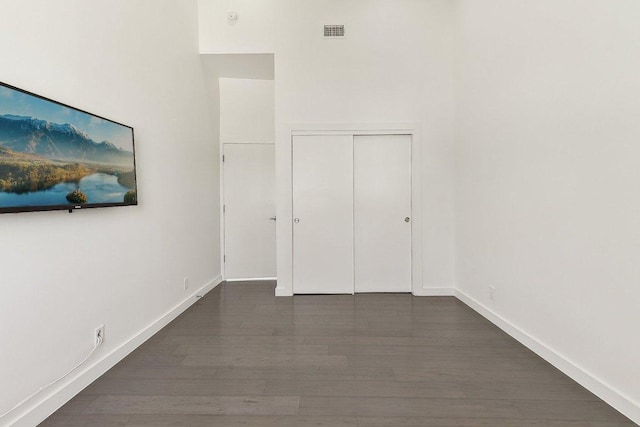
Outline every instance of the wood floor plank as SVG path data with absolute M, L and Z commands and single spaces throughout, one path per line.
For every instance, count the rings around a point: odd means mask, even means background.
M 50 417 L 44 422 L 40 424 L 43 427 L 117 427 L 127 427 L 132 417 L 131 415 L 92 415 L 72 414 L 74 415 L 56 413 Z
M 535 417 L 542 420 L 564 420 L 587 421 L 609 421 L 623 422 L 628 420 L 611 407 L 602 401 L 562 401 L 546 399 L 544 400 L 514 400 L 513 404 L 523 416 L 525 418 Z
M 175 355 L 201 356 L 216 355 L 241 356 L 246 354 L 267 356 L 276 353 L 286 355 L 329 355 L 329 345 L 295 344 L 265 344 L 218 345 L 198 344 L 182 344 L 177 346 L 171 353 Z
M 358 427 L 358 423 L 356 417 L 336 417 L 332 416 L 322 417 L 287 416 L 238 416 L 182 415 L 178 416 L 172 415 L 134 415 L 126 427 Z
M 191 378 L 187 379 L 160 379 L 154 378 L 150 379 L 130 378 L 109 378 L 99 380 L 85 389 L 84 393 L 90 395 L 102 395 L 106 394 L 113 395 L 143 395 L 184 396 L 253 396 L 263 394 L 266 386 L 266 380 L 230 380 Z
M 417 416 L 428 414 L 435 418 L 460 417 L 493 418 L 510 418 L 515 419 L 520 418 L 520 414 L 510 401 L 504 400 L 472 399 L 447 399 L 399 398 L 339 397 L 308 397 L 302 396 L 300 400 L 299 414 L 316 416 L 325 415 L 356 416 Z
M 535 362 L 528 353 L 514 353 L 511 349 L 502 347 L 483 348 L 478 350 L 474 347 L 460 347 L 452 352 L 451 346 L 430 344 L 424 345 L 368 345 L 346 344 L 328 344 L 328 355 L 345 355 L 353 357 L 371 357 L 375 356 L 386 357 L 414 357 L 418 359 L 428 361 L 432 360 L 436 363 L 443 360 L 456 360 L 467 363 L 482 359 L 486 359 L 478 363 L 488 363 L 494 360 L 505 361 L 506 365 L 521 366 Z
M 369 346 L 383 346 L 388 349 L 394 348 L 398 346 L 443 346 L 450 350 L 451 342 L 446 338 L 437 336 L 417 337 L 413 337 L 409 336 L 401 337 L 373 336 L 356 336 L 352 335 L 340 336 L 329 336 L 321 336 L 283 337 L 284 338 L 302 338 L 304 343 L 309 344 L 340 345 L 361 346 L 366 351 Z
M 413 417 L 357 417 L 358 427 L 626 427 L 633 426 L 633 423 L 626 423 L 599 421 L 567 421 L 524 419 L 494 419 L 449 417 L 445 418 Z
M 186 356 L 182 362 L 182 366 L 202 366 L 225 367 L 312 367 L 320 366 L 325 367 L 334 367 L 338 368 L 347 366 L 347 356 L 311 355 L 265 354 L 252 355 L 251 353 L 246 355 L 194 355 Z
M 324 295 L 275 298 L 273 281 L 221 284 L 46 420 L 42 426 L 167 427 L 418 427 L 623 427 L 633 423 L 454 297 L 417 297 L 407 294 Z
M 141 351 L 143 352 L 135 352 L 125 358 L 126 364 L 130 366 L 157 366 L 168 367 L 179 366 L 184 361 L 185 357 L 184 355 L 174 355 L 170 353 L 163 353 L 159 354 L 155 353 L 148 353 Z
M 147 366 L 132 366 L 125 363 L 122 363 L 111 369 L 108 374 L 97 380 L 100 381 L 107 378 L 116 380 L 121 379 L 135 378 L 154 379 L 162 380 L 163 379 L 209 379 L 216 378 L 219 369 L 211 367 L 191 367 L 181 366 L 169 367 Z
M 527 400 L 549 400 L 562 401 L 571 400 L 590 401 L 592 402 L 601 400 L 578 384 L 573 382 L 551 383 L 536 383 L 519 381 L 505 382 L 484 381 L 468 382 L 459 385 L 466 397 L 473 398 L 504 399 Z
M 327 345 L 330 343 L 322 343 L 306 342 L 305 337 L 283 336 L 225 336 L 183 336 L 169 335 L 163 339 L 162 343 L 178 345 L 205 345 L 223 347 L 233 347 L 245 345 L 270 345 L 293 344 Z
M 281 367 L 263 367 L 259 368 L 251 367 L 233 367 L 219 368 L 214 375 L 215 378 L 240 380 L 241 379 L 290 380 L 310 381 L 327 380 L 376 380 L 395 381 L 396 377 L 392 369 L 388 368 L 383 368 L 347 367 L 339 368 L 333 367 L 329 368 L 323 367 L 292 367 L 283 366 Z
M 463 398 L 467 397 L 461 384 L 428 382 L 417 382 L 381 381 L 325 379 L 319 380 L 268 380 L 265 390 L 265 395 L 275 396 L 289 394 L 304 396 L 334 396 L 357 397 L 391 397 L 396 398 L 400 397 L 413 398 Z
M 58 410 L 55 414 L 74 414 L 81 413 L 91 404 L 96 400 L 98 396 L 81 393 L 75 397 L 60 408 Z
M 531 384 L 546 383 L 568 383 L 573 382 L 565 376 L 548 372 L 522 371 L 483 370 L 469 366 L 445 367 L 447 366 L 426 367 L 413 367 L 392 367 L 398 381 L 437 381 L 474 382 L 483 381 L 489 383 L 515 382 Z
M 275 397 L 261 396 L 244 397 L 226 396 L 160 396 L 156 395 L 142 396 L 101 395 L 82 412 L 86 414 L 154 414 L 158 415 L 167 414 L 178 414 L 189 415 L 193 414 L 222 415 L 297 415 L 300 397 L 289 397 L 279 396 Z
M 227 328 L 214 322 L 209 325 L 186 326 L 178 327 L 174 327 L 165 333 L 165 336 L 267 336 L 274 335 L 277 329 L 268 327 L 244 328 L 239 327 L 231 328 Z

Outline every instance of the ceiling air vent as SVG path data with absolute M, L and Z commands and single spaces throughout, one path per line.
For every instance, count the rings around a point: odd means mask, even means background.
M 327 38 L 344 38 L 345 36 L 345 26 L 343 25 L 324 25 L 324 37 Z

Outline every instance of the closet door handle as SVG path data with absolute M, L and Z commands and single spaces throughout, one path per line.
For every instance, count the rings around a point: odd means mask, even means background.
M 270 217 L 269 220 L 276 221 L 277 220 L 275 216 L 274 217 Z
M 408 223 L 410 222 L 410 217 L 405 217 L 404 221 Z

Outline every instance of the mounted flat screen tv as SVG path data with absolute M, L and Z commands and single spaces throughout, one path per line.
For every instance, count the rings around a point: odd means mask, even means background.
M 67 210 L 102 207 L 137 205 L 137 195 L 133 128 L 0 82 L 0 213 L 53 210 Z

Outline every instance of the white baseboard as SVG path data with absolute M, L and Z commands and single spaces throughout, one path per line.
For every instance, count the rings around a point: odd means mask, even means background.
M 447 287 L 443 287 L 439 288 L 422 288 L 412 291 L 413 296 L 455 296 L 455 289 Z M 275 296 L 293 296 L 293 293 L 291 289 L 280 288 L 276 287 L 275 292 Z
M 275 296 L 280 297 L 289 296 L 293 296 L 293 293 L 291 289 L 287 289 L 281 288 L 276 287 L 275 292 Z
M 22 408 L 22 412 L 18 408 L 12 418 L 8 418 L 9 425 L 17 427 L 21 426 L 30 427 L 39 424 L 77 394 L 124 358 L 197 301 L 201 297 L 213 289 L 222 282 L 222 278 L 219 276 L 194 292 L 184 300 L 155 321 L 101 359 L 94 362 L 71 379 L 55 389 L 50 390 L 48 394 L 43 396 L 29 407 Z
M 412 294 L 415 296 L 455 296 L 455 289 L 447 287 L 435 287 L 431 288 L 421 288 L 413 290 Z
M 636 403 L 613 387 L 589 373 L 577 364 L 569 360 L 545 344 L 494 312 L 484 305 L 460 290 L 456 289 L 454 293 L 456 297 L 518 341 L 581 385 L 636 423 L 640 425 L 640 405 Z

